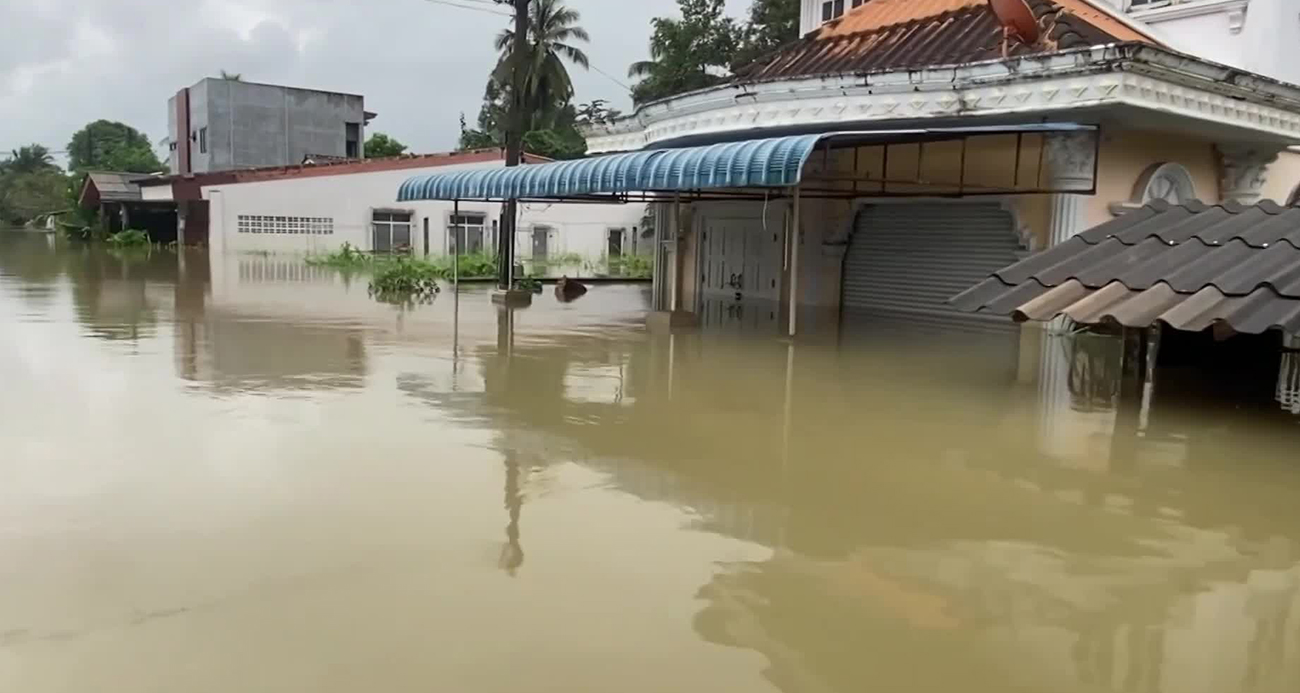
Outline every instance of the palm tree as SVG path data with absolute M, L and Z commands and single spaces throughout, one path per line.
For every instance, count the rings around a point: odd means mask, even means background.
M 526 118 L 531 122 L 534 118 L 551 116 L 572 98 L 574 90 L 565 61 L 588 70 L 590 66 L 589 57 L 574 43 L 591 41 L 588 32 L 579 26 L 580 13 L 561 4 L 561 0 L 536 0 L 530 4 L 529 54 L 525 58 L 524 98 Z M 496 45 L 501 57 L 491 78 L 502 85 L 510 85 L 513 54 L 514 31 L 506 28 L 497 38 Z
M 51 170 L 56 168 L 53 157 L 47 147 L 37 144 L 32 144 L 12 151 L 9 158 L 4 164 L 4 170 L 19 174 L 32 173 L 44 170 Z

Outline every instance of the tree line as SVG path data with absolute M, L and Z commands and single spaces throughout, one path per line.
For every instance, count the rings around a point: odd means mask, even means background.
M 655 18 L 651 23 L 650 58 L 629 66 L 632 101 L 638 105 L 726 82 L 736 70 L 798 37 L 800 0 L 753 0 L 746 19 L 738 21 L 725 15 L 725 0 L 677 0 L 679 16 Z M 591 37 L 581 25 L 581 14 L 558 0 L 532 0 L 521 90 L 525 107 L 524 150 L 558 160 L 584 157 L 587 144 L 578 129 L 583 125 L 613 121 L 622 114 L 603 99 L 577 103 L 569 69 L 591 69 L 590 60 L 582 47 Z M 0 225 L 21 225 L 49 212 L 76 211 L 76 201 L 87 171 L 100 170 L 139 173 L 166 173 L 167 165 L 159 160 L 147 135 L 121 122 L 96 120 L 74 133 L 67 146 L 67 172 L 57 165 L 49 149 L 37 143 L 19 148 L 0 158 Z M 487 79 L 479 113 L 472 125 L 461 115 L 459 149 L 503 148 L 512 96 L 514 30 L 506 27 L 494 40 L 499 59 Z M 402 156 L 409 148 L 394 138 L 377 131 L 364 144 L 365 158 Z M 221 79 L 241 80 L 243 76 L 222 71 Z
M 754 0 L 744 22 L 725 16 L 725 0 L 677 0 L 680 16 L 652 19 L 649 59 L 630 65 L 627 75 L 637 81 L 630 91 L 634 104 L 638 105 L 725 82 L 739 68 L 750 63 L 798 37 L 800 0 Z M 581 125 L 611 121 L 622 114 L 600 99 L 576 105 L 569 68 L 590 69 L 590 60 L 580 46 L 591 41 L 588 32 L 580 26 L 581 15 L 558 0 L 532 0 L 529 7 L 530 28 L 523 83 L 525 110 L 525 150 L 555 159 L 578 158 L 586 154 L 586 143 L 579 131 Z M 477 119 L 472 126 L 462 113 L 460 149 L 503 147 L 508 123 L 514 31 L 508 27 L 497 36 L 498 62 L 488 78 Z

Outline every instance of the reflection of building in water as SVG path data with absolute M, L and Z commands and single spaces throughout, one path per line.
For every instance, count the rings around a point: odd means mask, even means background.
M 212 257 L 211 262 L 185 264 L 185 271 L 194 280 L 184 282 L 186 300 L 178 302 L 176 338 L 177 368 L 182 377 L 218 387 L 339 389 L 361 387 L 366 373 L 366 351 L 364 333 L 355 327 L 304 322 L 303 313 L 310 313 L 317 298 L 310 290 L 314 284 L 331 288 L 338 279 L 331 273 L 298 262 L 258 256 Z M 211 280 L 213 289 L 211 297 L 204 295 Z
M 238 269 L 238 278 L 241 284 L 256 283 L 302 283 L 306 282 L 317 283 L 333 283 L 338 275 L 337 269 L 307 265 L 299 258 L 279 259 L 272 257 L 243 256 L 236 258 L 235 263 Z
M 183 378 L 219 387 L 283 389 L 325 389 L 358 388 L 363 386 L 366 372 L 366 354 L 364 337 L 360 331 L 341 328 L 302 326 L 227 313 L 210 309 L 204 320 L 184 324 L 177 332 L 179 343 L 177 350 L 178 370 Z

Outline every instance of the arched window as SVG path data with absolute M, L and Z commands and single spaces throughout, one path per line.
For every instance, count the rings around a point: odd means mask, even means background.
M 1132 202 L 1141 205 L 1156 200 L 1163 200 L 1173 204 L 1181 204 L 1197 199 L 1194 183 L 1190 173 L 1185 167 L 1179 164 L 1167 162 L 1151 166 L 1139 178 L 1133 192 Z

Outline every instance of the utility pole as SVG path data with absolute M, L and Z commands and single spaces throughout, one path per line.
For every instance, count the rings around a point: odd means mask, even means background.
M 506 132 L 506 167 L 521 165 L 523 157 L 523 138 L 528 127 L 527 101 L 525 92 L 526 68 L 526 55 L 528 51 L 530 22 L 529 12 L 531 0 L 496 0 L 500 3 L 512 4 L 514 12 L 514 33 L 511 57 L 510 98 L 510 107 Z M 514 248 L 518 215 L 518 202 L 514 199 L 506 201 L 498 242 L 498 289 L 509 292 L 513 287 Z

